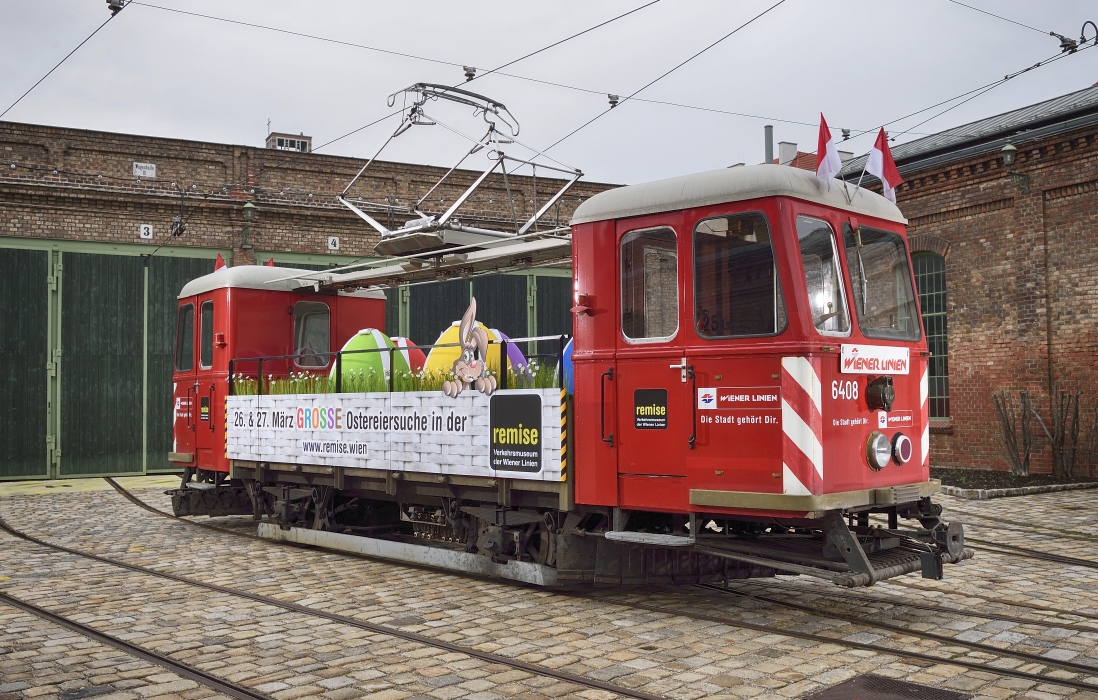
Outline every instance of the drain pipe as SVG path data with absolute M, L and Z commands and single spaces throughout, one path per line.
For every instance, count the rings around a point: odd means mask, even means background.
M 765 151 L 765 163 L 769 164 L 773 164 L 774 160 L 774 152 L 773 129 L 772 125 L 764 125 Z

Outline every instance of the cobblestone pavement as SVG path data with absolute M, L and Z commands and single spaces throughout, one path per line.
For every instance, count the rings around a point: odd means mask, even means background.
M 695 587 L 599 590 L 595 600 L 330 553 L 283 547 L 192 527 L 141 510 L 113 491 L 0 497 L 0 514 L 12 525 L 49 541 L 127 562 L 415 632 L 449 642 L 587 676 L 674 699 L 803 696 L 866 672 L 970 693 L 979 698 L 1062 698 L 1098 700 L 1098 695 L 1054 685 L 1057 677 L 1098 684 L 1098 618 L 1098 595 L 1098 571 L 980 551 L 975 560 L 948 567 L 944 582 L 908 576 L 853 594 L 933 604 L 940 602 L 1064 626 L 1054 627 L 835 598 L 835 587 L 800 577 L 732 584 L 734 590 L 790 600 L 822 610 L 812 614 Z M 251 601 L 54 552 L 10 537 L 0 537 L 0 590 L 283 700 L 314 696 L 342 700 L 358 697 L 468 699 L 575 697 L 600 700 L 610 694 Z M 948 516 L 964 521 L 969 536 L 1096 560 L 1091 541 L 1057 538 L 1056 532 L 1092 533 L 1098 508 L 1082 491 L 980 502 L 942 497 Z M 828 618 L 828 612 L 841 612 L 983 644 L 1096 666 L 1094 676 L 1053 669 L 1044 684 L 996 675 L 995 667 L 1042 673 L 1044 666 Z M 7 689 L 6 672 L 0 666 L 0 700 L 19 697 L 61 697 L 59 686 L 47 681 L 60 662 L 47 661 L 18 688 Z M 916 662 L 889 654 L 849 648 L 843 641 L 873 643 L 941 657 L 941 663 Z M 691 619 L 691 610 L 774 628 L 770 633 Z M 15 621 L 26 616 L 0 617 L 0 664 Z M 145 489 L 134 493 L 155 507 L 171 509 L 161 490 Z M 255 525 L 247 518 L 218 518 L 209 522 L 250 531 Z M 630 602 L 678 608 L 684 615 L 655 613 L 628 606 Z M 781 634 L 783 629 L 823 635 L 834 641 L 805 641 Z M 46 652 L 48 635 L 32 638 L 26 651 Z M 950 661 L 988 662 L 988 671 L 968 670 Z M 1034 520 L 1053 530 L 1035 532 L 1025 524 Z
M 8 700 L 21 697 L 78 699 L 92 697 L 102 700 L 200 700 L 224 700 L 228 698 L 157 666 L 86 638 L 76 633 L 0 603 L 0 700 Z

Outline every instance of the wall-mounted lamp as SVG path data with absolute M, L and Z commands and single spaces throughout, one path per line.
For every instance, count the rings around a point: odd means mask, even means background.
M 245 224 L 242 232 L 241 249 L 250 249 L 254 247 L 250 241 L 251 227 L 257 208 L 250 200 L 243 205 L 243 213 Z
M 1024 174 L 1014 172 L 1013 167 L 1016 161 L 1018 149 L 1008 140 L 1001 151 L 1004 165 L 1007 169 L 1007 173 L 1017 186 L 1021 189 L 1024 194 L 1028 194 L 1030 190 L 1029 176 Z

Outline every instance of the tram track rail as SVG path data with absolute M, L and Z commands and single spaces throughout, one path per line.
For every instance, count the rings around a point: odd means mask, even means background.
M 0 516 L 0 529 L 12 536 L 39 546 L 138 573 L 164 579 L 221 594 L 240 598 L 304 615 L 315 617 L 453 653 L 458 653 L 490 663 L 501 665 L 580 686 L 610 692 L 619 696 L 641 700 L 667 700 L 662 696 L 539 665 L 433 638 L 429 636 L 318 609 L 243 590 L 218 585 L 105 557 L 49 542 L 16 529 Z M 262 694 L 248 697 L 266 698 Z M 233 532 L 219 527 L 221 532 Z M 1093 685 L 1094 690 L 1098 691 L 1098 685 Z M 56 616 L 58 620 L 65 620 L 60 616 Z
M 981 643 L 961 640 L 931 632 L 916 630 L 900 625 L 832 611 L 828 611 L 794 602 L 720 587 L 712 584 L 700 584 L 701 587 L 719 592 L 807 613 L 821 618 L 837 620 L 938 642 L 944 645 L 960 646 L 984 653 L 1013 658 L 1032 663 L 1040 663 L 1079 673 L 1098 675 L 1098 665 L 1083 664 L 1050 659 L 1025 652 L 1019 652 Z
M 1003 544 L 968 538 L 967 541 L 976 544 L 976 549 L 981 551 L 1020 556 L 1072 566 L 1094 569 L 1098 569 L 1098 562 L 1021 547 L 1014 545 Z
M 0 590 L 0 603 L 27 613 L 50 623 L 67 629 L 98 643 L 112 647 L 127 654 L 161 667 L 179 676 L 196 682 L 222 694 L 241 700 L 273 700 L 268 696 L 228 680 L 222 679 L 195 667 L 154 651 L 148 650 L 124 640 L 107 634 L 87 625 L 57 614 Z
M 975 550 L 995 553 L 1029 557 L 1035 559 L 1068 565 L 1094 569 L 1098 569 L 1098 561 L 1084 559 L 1012 545 L 1003 544 L 975 538 L 966 535 L 966 545 L 971 544 Z M 1009 530 L 1028 532 L 1053 538 L 1083 541 L 1098 541 L 1098 537 L 1075 531 L 1067 531 L 1074 534 L 1062 534 L 1065 532 L 1056 529 L 1022 524 L 1015 521 L 994 519 L 954 509 L 950 511 L 966 517 L 992 521 Z M 1054 534 L 1045 534 L 1042 529 Z M 1002 526 L 1002 522 L 1010 523 Z
M 1091 620 L 1098 620 L 1098 615 L 1068 610 L 1018 601 L 1000 599 L 974 593 L 965 593 L 960 595 L 966 598 L 972 598 L 980 600 L 986 603 L 1026 609 L 1044 613 L 1075 616 Z M 893 579 L 887 582 L 888 584 L 925 592 L 938 594 L 949 593 L 939 588 L 915 584 L 910 582 Z
M 1060 621 L 1036 620 L 998 613 L 972 611 L 953 607 L 906 601 L 901 599 L 878 596 L 853 594 L 781 583 L 773 583 L 761 581 L 751 581 L 750 585 L 770 588 L 781 591 L 854 601 L 863 604 L 879 604 L 987 619 L 1051 628 L 1076 629 L 1087 632 L 1098 632 L 1098 615 L 1090 615 L 1042 608 L 1038 609 L 1061 614 L 1074 615 L 1085 618 L 1083 621 L 1067 620 Z M 1015 605 L 1017 604 L 1001 602 L 998 604 Z M 1086 619 L 1095 620 L 1089 623 Z
M 562 595 L 652 612 L 686 617 L 690 619 L 806 640 L 833 644 L 932 663 L 948 663 L 969 669 L 1094 692 L 1098 692 L 1098 684 L 990 666 L 984 664 L 872 644 L 856 642 L 766 625 L 751 623 L 724 616 L 699 611 L 620 600 L 610 597 L 563 590 L 554 592 Z M 837 619 L 869 628 L 885 629 L 891 633 L 908 635 L 949 646 L 967 648 L 981 653 L 1012 658 L 1056 669 L 1098 677 L 1098 666 L 1058 660 L 974 642 L 970 642 L 851 615 L 838 614 L 763 596 L 739 594 L 766 603 L 794 609 L 826 619 Z M 275 544 L 282 544 L 248 533 L 197 522 L 170 514 L 146 503 L 107 477 L 113 487 L 129 501 L 150 512 L 205 529 Z M 1002 620 L 1045 627 L 1073 628 L 1093 632 L 1095 628 L 1066 622 L 1062 624 L 988 613 L 973 613 L 946 607 L 917 604 L 913 606 L 953 615 Z M 703 583 L 700 587 L 724 593 L 724 588 Z M 381 561 L 364 555 L 350 555 L 356 558 Z M 527 587 L 510 581 L 502 581 L 504 585 Z M 841 593 L 840 597 L 856 599 L 856 595 Z M 895 606 L 905 603 L 887 601 Z M 990 601 L 1010 605 L 1008 601 Z M 461 572 L 446 572 L 461 576 Z M 162 572 L 149 571 L 156 576 Z M 0 518 L 0 529 L 5 526 Z M 1073 614 L 1069 611 L 1051 611 Z
M 993 522 L 999 527 L 1007 529 L 1032 532 L 1036 534 L 1052 533 L 1047 536 L 1063 539 L 1098 542 L 1098 535 L 1086 533 L 1078 530 L 1060 529 L 998 517 L 994 518 L 987 516 L 973 513 L 955 508 L 950 508 L 950 513 L 955 513 L 973 519 Z

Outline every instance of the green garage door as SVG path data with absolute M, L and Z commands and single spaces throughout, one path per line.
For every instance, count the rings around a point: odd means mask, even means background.
M 61 332 L 62 349 L 60 435 L 62 454 L 60 476 L 123 474 L 142 474 L 143 332 L 144 290 L 142 262 L 139 257 L 73 253 L 65 253 L 63 257 Z
M 212 271 L 212 260 L 195 258 L 155 257 L 149 261 L 147 419 L 144 415 L 144 269 L 141 257 L 78 253 L 63 254 L 61 399 L 60 432 L 62 451 L 59 476 L 111 475 L 177 471 L 166 459 L 172 448 L 172 351 L 177 294 L 188 281 Z M 146 462 L 142 459 L 143 429 L 147 429 Z
M 47 427 L 48 297 L 48 277 L 49 255 L 48 251 L 0 249 L 0 479 L 44 477 L 48 475 Z

